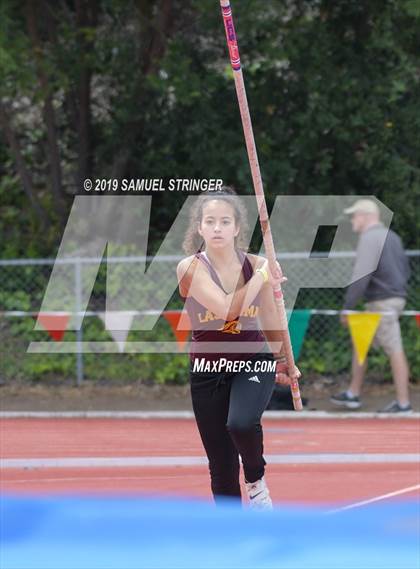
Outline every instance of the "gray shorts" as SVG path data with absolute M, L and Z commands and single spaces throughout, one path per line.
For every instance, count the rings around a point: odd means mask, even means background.
M 382 347 L 388 355 L 398 351 L 403 351 L 403 346 L 399 321 L 399 317 L 405 306 L 406 300 L 400 297 L 395 297 L 386 299 L 366 302 L 366 310 L 372 312 L 388 312 L 391 314 L 383 314 L 381 319 L 372 345 L 375 347 Z

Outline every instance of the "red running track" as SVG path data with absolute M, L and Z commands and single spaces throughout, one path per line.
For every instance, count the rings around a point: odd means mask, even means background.
M 367 465 L 356 460 L 347 464 L 292 464 L 268 464 L 266 477 L 274 500 L 278 502 L 325 503 L 350 503 L 368 499 L 418 485 L 420 478 L 418 463 L 406 462 L 403 455 L 419 452 L 420 442 L 418 421 L 402 419 L 380 420 L 374 419 L 338 420 L 326 419 L 282 420 L 266 419 L 264 423 L 266 455 L 307 454 L 314 455 L 330 453 L 352 455 L 369 454 L 386 454 L 394 456 L 394 462 L 386 461 Z M 1 459 L 48 459 L 110 457 L 198 457 L 204 454 L 194 421 L 186 419 L 32 419 L 2 419 L 0 430 Z M 141 493 L 151 495 L 192 496 L 210 498 L 208 471 L 205 465 L 192 466 L 180 466 L 48 468 L 4 468 L 1 473 L 0 488 L 1 492 L 50 494 L 59 492 L 116 493 Z M 411 491 L 404 496 L 411 499 L 416 492 Z M 401 461 L 395 461 L 395 455 L 401 455 Z

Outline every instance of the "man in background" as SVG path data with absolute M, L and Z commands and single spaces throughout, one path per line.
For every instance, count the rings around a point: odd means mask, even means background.
M 407 294 L 407 282 L 410 274 L 408 261 L 399 236 L 391 230 L 385 228 L 381 222 L 379 208 L 374 201 L 367 199 L 360 199 L 343 213 L 351 215 L 352 230 L 360 235 L 356 255 L 356 261 L 353 272 L 353 283 L 348 287 L 343 309 L 352 311 L 361 299 L 366 300 L 366 309 L 370 312 L 383 313 L 374 340 L 374 345 L 381 346 L 389 357 L 396 391 L 396 398 L 379 412 L 395 413 L 411 411 L 409 396 L 409 369 L 402 342 L 399 321 L 399 317 L 404 308 Z M 361 406 L 360 394 L 367 367 L 367 359 L 360 365 L 353 349 L 351 382 L 347 390 L 331 397 L 332 403 L 355 410 Z M 372 266 L 372 260 L 377 268 L 368 274 L 367 267 Z M 347 324 L 347 318 L 343 313 L 341 320 L 343 324 Z M 363 274 L 367 276 L 357 277 Z

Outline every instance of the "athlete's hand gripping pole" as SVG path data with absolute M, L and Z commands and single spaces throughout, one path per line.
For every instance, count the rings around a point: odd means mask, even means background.
M 276 262 L 276 258 L 262 181 L 249 110 L 235 31 L 230 4 L 229 0 L 220 0 L 227 41 L 240 111 L 252 176 L 254 189 L 256 196 L 265 249 L 270 270 L 274 275 L 278 269 Z M 295 410 L 302 410 L 302 404 L 298 380 L 288 328 L 287 318 L 281 285 L 278 285 L 272 289 L 278 310 L 283 343 L 289 375 L 291 379 L 291 390 Z

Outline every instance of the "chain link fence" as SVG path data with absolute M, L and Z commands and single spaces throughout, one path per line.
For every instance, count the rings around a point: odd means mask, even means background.
M 150 341 L 173 341 L 176 348 L 172 332 L 167 322 L 162 318 L 156 319 L 163 309 L 182 309 L 182 303 L 176 291 L 175 269 L 180 256 L 150 257 L 73 258 L 62 260 L 44 259 L 0 260 L 0 334 L 3 353 L 0 371 L 0 379 L 10 381 L 16 378 L 41 378 L 46 375 L 80 383 L 83 378 L 106 379 L 111 372 L 113 376 L 131 380 L 141 378 L 142 371 L 153 380 L 151 356 L 147 354 L 93 354 L 81 349 L 74 349 L 55 354 L 31 354 L 27 352 L 30 343 L 49 339 L 45 332 L 34 330 L 34 320 L 40 311 L 52 272 L 61 266 L 60 279 L 56 279 L 57 286 L 62 286 L 57 297 L 63 299 L 63 306 L 54 309 L 70 311 L 73 316 L 84 314 L 82 325 L 69 325 L 63 342 L 81 347 L 84 340 L 107 341 L 111 340 L 98 316 L 123 292 L 132 306 L 124 306 L 123 310 L 135 310 L 136 314 L 128 340 L 146 338 Z M 298 362 L 303 370 L 323 374 L 337 374 L 349 369 L 351 353 L 349 331 L 340 326 L 337 313 L 342 306 L 345 290 L 341 288 L 315 288 L 299 289 L 294 308 L 311 310 L 311 317 Z M 408 300 L 401 324 L 408 357 L 412 366 L 418 351 L 418 330 L 414 316 L 417 309 L 420 289 L 420 251 L 407 251 L 411 269 Z M 308 262 L 307 253 L 291 253 L 278 256 L 282 267 L 289 280 L 284 289 L 286 305 L 290 297 L 294 297 L 300 281 L 317 283 L 325 279 L 326 265 Z M 354 253 L 341 253 L 333 256 L 341 262 L 335 264 L 335 271 L 341 271 L 344 279 L 354 263 Z M 369 358 L 371 372 L 384 373 L 384 356 L 375 353 Z M 172 298 L 166 298 L 160 284 L 174 282 Z M 145 316 L 155 313 L 153 329 L 145 331 Z M 152 278 L 146 283 L 142 278 L 153 263 Z M 174 371 L 175 377 L 181 368 L 176 367 Z M 167 360 L 168 374 L 171 369 Z M 161 354 L 160 359 L 170 354 Z

